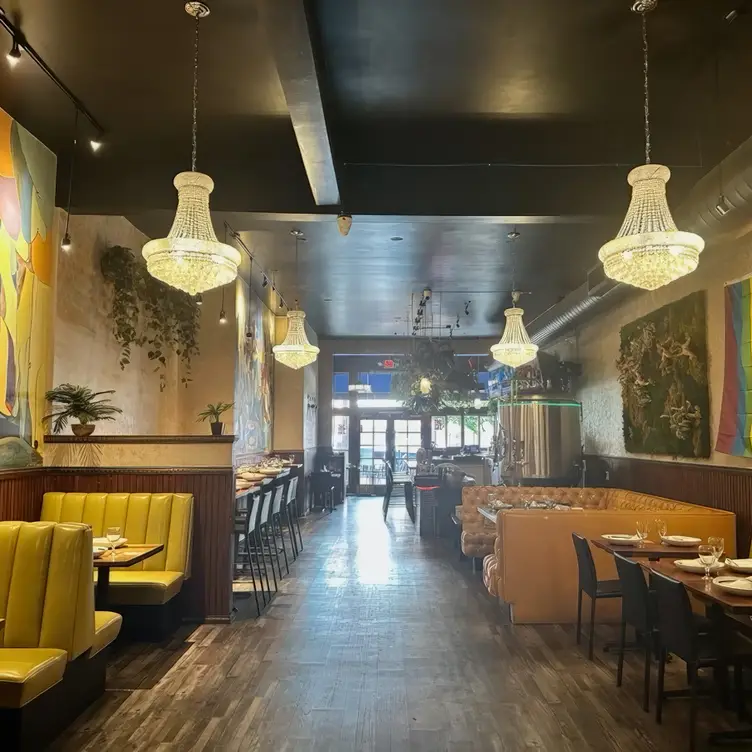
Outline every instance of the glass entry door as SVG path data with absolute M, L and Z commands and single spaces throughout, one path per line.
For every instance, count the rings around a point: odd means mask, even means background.
M 386 462 L 392 463 L 396 476 L 405 476 L 415 469 L 417 462 L 417 451 L 421 444 L 421 419 L 398 419 L 390 418 L 360 418 L 359 478 L 359 493 L 380 493 L 384 491 L 386 480 Z

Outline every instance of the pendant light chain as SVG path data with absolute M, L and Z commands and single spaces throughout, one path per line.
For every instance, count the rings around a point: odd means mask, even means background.
M 197 159 L 197 122 L 198 100 L 198 81 L 199 59 L 200 19 L 200 14 L 196 14 L 195 21 L 194 54 L 193 77 L 192 108 L 192 145 L 191 170 L 196 173 Z
M 643 54 L 644 88 L 644 109 L 645 131 L 645 164 L 651 164 L 651 141 L 650 122 L 649 99 L 649 53 L 647 29 L 647 20 L 646 11 L 641 12 L 642 30 Z

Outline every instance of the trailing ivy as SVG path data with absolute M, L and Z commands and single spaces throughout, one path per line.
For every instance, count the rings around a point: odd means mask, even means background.
M 192 297 L 153 278 L 129 248 L 108 245 L 102 252 L 100 262 L 102 275 L 113 291 L 111 314 L 113 333 L 121 348 L 119 364 L 122 370 L 131 363 L 133 346 L 147 348 L 147 357 L 155 363 L 154 371 L 159 373 L 161 391 L 165 388 L 167 356 L 172 352 L 179 357 L 184 367 L 181 383 L 187 386 L 191 381 L 191 359 L 198 351 L 199 310 Z

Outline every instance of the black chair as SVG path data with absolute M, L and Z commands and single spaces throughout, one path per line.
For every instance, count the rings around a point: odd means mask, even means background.
M 259 524 L 261 505 L 261 490 L 252 494 L 252 502 L 246 518 L 245 539 L 245 546 L 248 559 L 257 610 L 259 617 L 261 612 L 258 595 L 258 588 L 253 568 L 253 561 L 254 551 L 258 551 L 260 545 Z M 266 568 L 266 563 L 263 558 L 256 557 L 258 569 L 258 581 L 261 587 L 262 600 L 265 607 L 271 593 L 268 572 Z M 263 575 L 261 569 L 262 561 L 267 582 L 268 596 L 263 583 Z
M 275 548 L 278 556 L 278 551 L 276 539 L 276 530 L 279 530 L 280 538 L 286 569 L 286 573 L 289 574 L 289 565 L 282 527 L 282 521 L 281 516 L 283 504 L 291 478 L 287 477 L 279 483 L 275 489 L 273 500 L 271 520 Z
M 656 722 L 661 723 L 664 698 L 669 695 L 664 691 L 665 667 L 668 654 L 676 655 L 685 662 L 689 692 L 690 708 L 688 749 L 693 752 L 696 747 L 697 694 L 698 670 L 704 668 L 713 668 L 724 700 L 727 696 L 727 665 L 734 665 L 734 674 L 738 714 L 741 718 L 745 716 L 742 683 L 743 677 L 742 666 L 752 661 L 752 644 L 729 630 L 720 641 L 720 635 L 701 631 L 693 614 L 688 594 L 682 583 L 653 571 L 650 576 L 651 588 L 655 594 L 658 629 L 660 633 L 660 647 L 656 710 Z
M 288 491 L 286 503 L 287 517 L 287 523 L 294 549 L 296 558 L 303 549 L 302 538 L 299 521 L 297 502 L 297 493 L 299 477 L 297 475 L 292 478 Z M 296 529 L 298 538 L 296 541 L 295 534 Z
M 312 472 L 308 479 L 311 487 L 312 501 L 312 506 L 321 506 L 322 509 L 327 509 L 334 512 L 334 482 L 331 473 L 327 471 Z
M 390 462 L 385 462 L 386 478 L 385 494 L 382 507 L 383 517 L 386 521 L 390 500 L 394 485 L 394 475 Z
M 627 625 L 632 626 L 643 641 L 644 656 L 643 710 L 649 712 L 650 679 L 652 654 L 658 647 L 657 639 L 658 635 L 655 623 L 654 606 L 642 568 L 639 563 L 615 554 L 615 561 L 622 593 L 622 613 L 617 670 L 617 687 L 622 686 L 624 657 Z
M 588 655 L 590 660 L 593 659 L 596 604 L 598 600 L 605 599 L 620 598 L 622 594 L 619 580 L 608 580 L 598 581 L 591 550 L 586 539 L 576 533 L 572 533 L 575 550 L 577 557 L 579 578 L 578 593 L 577 626 L 577 645 L 581 643 L 582 607 L 582 596 L 583 592 L 591 598 L 589 646 Z
M 274 584 L 274 589 L 277 593 L 278 587 L 277 575 L 275 571 L 269 535 L 270 529 L 272 503 L 275 486 L 273 482 L 265 487 L 262 492 L 262 502 L 261 511 L 259 517 L 259 532 L 260 554 L 263 559 L 269 558 Z M 279 568 L 278 551 L 277 553 L 277 560 Z M 280 580 L 281 578 L 281 568 L 280 570 Z

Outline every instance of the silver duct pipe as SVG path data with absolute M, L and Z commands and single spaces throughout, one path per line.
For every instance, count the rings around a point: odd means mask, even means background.
M 695 232 L 705 239 L 707 246 L 737 239 L 752 231 L 752 136 L 696 183 L 686 200 L 676 213 L 679 226 Z M 588 273 L 588 281 L 531 322 L 527 328 L 532 341 L 540 346 L 551 341 L 554 336 L 563 333 L 594 315 L 606 299 L 613 301 L 637 290 L 626 285 L 601 282 L 593 284 L 591 278 L 599 273 L 603 277 L 602 266 Z

